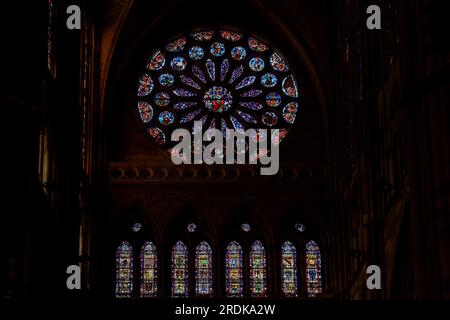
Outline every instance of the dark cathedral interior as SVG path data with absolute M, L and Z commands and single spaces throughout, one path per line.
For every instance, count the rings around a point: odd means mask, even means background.
M 8 185 L 0 222 L 1 250 L 0 296 L 3 301 L 22 301 L 40 297 L 98 299 L 139 302 L 178 298 L 266 301 L 387 300 L 450 300 L 450 137 L 449 133 L 450 77 L 450 0 L 243 0 L 239 1 L 131 0 L 41 0 L 11 3 L 2 12 L 2 80 L 0 100 L 4 115 Z M 261 164 L 173 164 L 170 134 L 176 128 L 192 128 L 194 119 L 216 130 L 245 128 L 279 129 L 279 166 L 275 175 L 260 175 Z M 380 6 L 381 28 L 369 29 L 367 7 Z M 79 266 L 79 287 L 70 288 L 68 266 Z M 380 276 L 370 288 L 371 265 Z M 260 143 L 271 134 L 250 136 Z

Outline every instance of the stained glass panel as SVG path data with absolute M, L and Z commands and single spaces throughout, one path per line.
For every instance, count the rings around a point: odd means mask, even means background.
M 151 242 L 145 242 L 141 249 L 140 258 L 141 267 L 140 292 L 141 297 L 151 297 L 156 296 L 158 287 L 157 283 L 158 281 L 157 259 L 157 255 L 156 246 Z
M 319 247 L 314 241 L 309 241 L 306 245 L 306 270 L 307 292 L 309 297 L 314 297 L 321 293 L 322 293 L 321 263 L 321 255 Z
M 182 241 L 178 241 L 173 247 L 172 252 L 172 288 L 171 292 L 173 297 L 188 297 L 188 251 L 186 245 Z
M 157 142 L 170 150 L 178 143 L 168 138 L 175 129 L 182 128 L 192 131 L 195 120 L 202 120 L 203 128 L 230 128 L 255 129 L 259 128 L 278 129 L 286 135 L 296 120 L 299 91 L 295 76 L 283 54 L 265 42 L 255 37 L 228 30 L 206 30 L 192 32 L 188 35 L 175 37 L 159 49 L 155 48 L 147 60 L 138 80 L 137 101 L 142 106 L 148 104 L 147 109 L 153 111 L 145 113 L 139 112 L 140 118 L 147 130 Z M 194 147 L 191 152 L 196 152 Z
M 197 296 L 210 296 L 212 293 L 212 252 L 211 248 L 207 242 L 203 241 L 198 245 L 196 249 L 195 266 L 195 288 Z
M 281 277 L 282 291 L 286 297 L 297 297 L 298 293 L 297 270 L 297 254 L 295 246 L 291 242 L 287 241 L 282 244 L 281 250 Z
M 116 251 L 116 286 L 115 293 L 116 297 L 131 297 L 133 289 L 133 256 L 132 247 L 127 241 L 123 241 L 118 247 Z
M 255 297 L 262 297 L 266 296 L 267 292 L 267 286 L 266 263 L 266 256 L 265 249 L 261 241 L 256 241 L 251 245 L 250 258 L 250 283 L 251 295 Z
M 237 242 L 233 241 L 227 246 L 226 257 L 226 292 L 228 297 L 243 297 L 243 251 L 241 246 Z

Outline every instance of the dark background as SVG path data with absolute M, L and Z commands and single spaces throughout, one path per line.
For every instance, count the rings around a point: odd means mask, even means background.
M 450 1 L 364 0 L 207 1 L 54 1 L 52 68 L 47 67 L 48 2 L 40 0 L 6 4 L 1 11 L 2 48 L 1 97 L 5 170 L 1 226 L 1 296 L 8 301 L 52 297 L 113 299 L 114 251 L 119 240 L 127 239 L 135 243 L 151 237 L 161 249 L 161 297 L 169 297 L 168 254 L 175 238 L 193 242 L 200 237 L 208 240 L 216 252 L 215 297 L 224 297 L 221 255 L 232 234 L 245 243 L 257 238 L 265 239 L 269 262 L 269 297 L 282 299 L 277 278 L 277 249 L 282 240 L 293 238 L 300 244 L 312 238 L 320 244 L 323 257 L 323 294 L 316 299 L 439 300 L 450 298 L 449 137 L 449 22 Z M 190 166 L 175 168 L 166 154 L 146 135 L 134 112 L 134 90 L 139 69 L 153 50 L 175 36 L 199 27 L 229 27 L 237 28 L 247 34 L 258 34 L 285 54 L 301 85 L 302 112 L 288 138 L 281 144 L 281 171 L 274 177 L 261 177 L 249 168 Z M 82 291 L 70 292 L 65 287 L 67 265 L 80 263 L 83 271 Z M 66 6 L 77 3 L 83 11 L 83 30 L 66 29 Z M 378 264 L 382 271 L 382 290 L 369 291 L 365 285 L 367 265 Z M 366 29 L 366 8 L 373 3 L 381 6 L 382 30 Z M 47 176 L 42 175 L 42 140 L 48 141 Z M 201 227 L 193 240 L 183 227 L 192 220 Z M 254 225 L 253 233 L 245 236 L 237 231 L 244 220 Z M 143 222 L 143 234 L 137 237 L 128 230 L 135 221 Z M 302 236 L 289 231 L 296 222 L 304 223 L 307 231 Z M 146 179 L 138 171 L 150 167 L 153 177 Z

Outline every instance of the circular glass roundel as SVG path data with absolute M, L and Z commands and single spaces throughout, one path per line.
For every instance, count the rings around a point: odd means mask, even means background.
M 281 141 L 295 122 L 297 114 L 300 109 L 298 101 L 299 93 L 296 78 L 283 54 L 255 35 L 249 36 L 236 31 L 211 29 L 193 32 L 176 37 L 153 51 L 145 62 L 137 80 L 136 104 L 140 119 L 151 137 L 160 145 L 171 148 L 178 143 L 170 140 L 172 130 L 183 128 L 193 132 L 194 121 L 202 121 L 202 131 L 209 129 L 219 129 L 226 138 L 226 129 L 243 130 L 252 128 L 258 131 L 250 138 L 255 141 L 261 141 L 273 137 L 272 132 L 257 129 L 281 129 L 276 144 Z
M 142 226 L 142 224 L 140 223 L 134 223 L 131 228 L 133 232 L 137 232 L 141 230 Z
M 187 227 L 188 232 L 191 232 L 192 233 L 196 231 L 197 227 L 198 226 L 194 223 L 189 223 Z

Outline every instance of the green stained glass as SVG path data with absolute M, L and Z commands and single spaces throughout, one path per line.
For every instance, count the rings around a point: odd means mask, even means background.
M 267 295 L 267 286 L 266 263 L 266 256 L 265 249 L 261 241 L 255 241 L 251 247 L 250 258 L 250 283 L 251 295 L 257 297 L 263 297 Z

